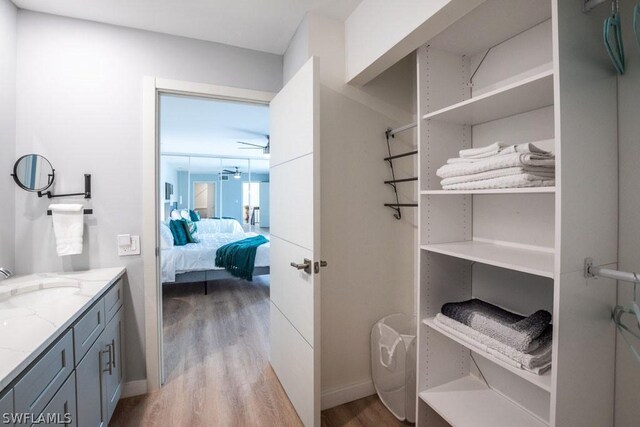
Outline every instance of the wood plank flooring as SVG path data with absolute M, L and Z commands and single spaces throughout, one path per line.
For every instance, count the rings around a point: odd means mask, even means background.
M 269 276 L 260 276 L 249 282 L 238 280 L 221 280 L 209 283 L 209 295 L 203 295 L 203 284 L 183 284 L 165 287 L 163 299 L 165 352 L 165 384 L 161 390 L 154 393 L 120 400 L 109 426 L 302 426 L 301 422 L 280 384 L 268 361 L 269 319 Z M 364 399 L 324 411 L 322 415 L 322 425 L 327 427 L 386 426 L 402 425 L 384 407 L 375 395 Z

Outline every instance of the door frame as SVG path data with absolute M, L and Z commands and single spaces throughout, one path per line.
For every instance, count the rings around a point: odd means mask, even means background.
M 142 123 L 143 127 L 142 190 L 143 218 L 153 218 L 153 221 L 143 221 L 142 232 L 142 245 L 145 317 L 145 348 L 147 392 L 160 389 L 163 381 L 163 363 L 162 298 L 160 278 L 159 215 L 158 199 L 160 188 L 159 173 L 160 169 L 159 120 L 159 102 L 160 94 L 174 94 L 261 104 L 269 104 L 276 94 L 270 92 L 166 79 L 146 75 L 143 79 L 143 112 Z

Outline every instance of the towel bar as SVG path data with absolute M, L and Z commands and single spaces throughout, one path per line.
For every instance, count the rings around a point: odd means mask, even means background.
M 93 213 L 93 209 L 84 209 L 83 213 L 86 215 L 94 214 Z M 50 216 L 52 215 L 52 211 L 51 210 L 47 210 L 47 215 Z

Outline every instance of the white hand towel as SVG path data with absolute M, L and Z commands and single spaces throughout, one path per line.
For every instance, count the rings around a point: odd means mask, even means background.
M 83 218 L 84 212 L 82 204 L 53 204 L 48 207 L 52 212 L 53 227 L 56 238 L 56 247 L 58 256 L 66 256 L 70 255 L 81 254 L 83 250 L 83 226 L 84 220 Z

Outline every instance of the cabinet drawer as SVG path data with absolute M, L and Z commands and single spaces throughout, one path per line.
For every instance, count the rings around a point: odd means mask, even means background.
M 120 278 L 117 283 L 105 294 L 104 299 L 105 304 L 106 316 L 107 321 L 111 320 L 116 313 L 123 304 L 123 282 Z
M 105 328 L 106 320 L 103 298 L 101 299 L 80 318 L 73 327 L 75 359 L 77 365 L 82 359 Z
M 0 424 L 4 426 L 9 425 L 14 425 L 11 419 L 6 417 L 9 414 L 13 414 L 14 412 L 13 390 L 9 389 L 7 393 L 0 398 Z
M 75 373 L 72 374 L 43 410 L 40 417 L 35 419 L 39 422 L 32 425 L 58 427 L 61 425 L 72 426 L 77 426 L 76 417 L 76 396 Z M 39 421 L 44 420 L 44 422 Z
M 68 330 L 56 344 L 43 354 L 33 367 L 29 369 L 14 387 L 14 403 L 15 411 L 19 413 L 29 413 L 38 414 L 42 412 L 45 407 L 63 384 L 73 369 L 74 363 L 72 331 Z

